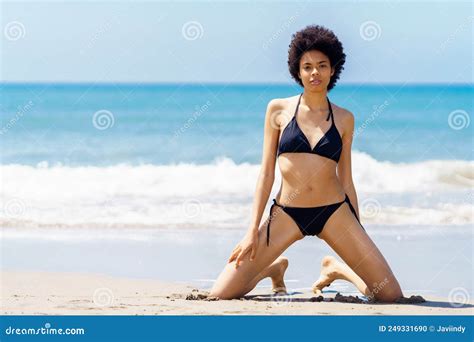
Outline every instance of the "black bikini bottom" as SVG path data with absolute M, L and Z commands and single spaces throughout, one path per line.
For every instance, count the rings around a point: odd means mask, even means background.
M 270 215 L 267 226 L 267 246 L 269 245 L 270 235 L 270 225 L 272 217 L 272 210 L 275 205 L 279 207 L 292 218 L 297 225 L 304 236 L 309 235 L 319 235 L 322 231 L 326 223 L 333 213 L 345 202 L 347 202 L 352 212 L 360 224 L 360 221 L 356 214 L 355 210 L 346 194 L 344 200 L 340 202 L 318 207 L 290 207 L 281 205 L 276 202 L 276 199 L 273 199 L 273 203 L 270 209 Z

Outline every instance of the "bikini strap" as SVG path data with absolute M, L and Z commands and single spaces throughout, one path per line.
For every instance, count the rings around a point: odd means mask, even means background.
M 353 213 L 357 220 L 361 225 L 362 226 L 361 222 L 360 221 L 359 217 L 358 217 L 356 212 L 355 209 L 351 203 L 349 198 L 347 194 L 345 194 L 345 198 L 344 201 L 348 203 L 349 206 L 352 213 Z
M 298 101 L 295 111 L 294 116 L 295 118 L 298 112 L 299 107 L 302 95 L 304 94 L 302 93 L 301 93 L 299 98 Z
M 275 198 L 273 200 L 273 205 L 277 206 L 281 208 L 284 208 L 285 206 L 278 203 L 277 202 Z
M 273 203 L 270 208 L 270 213 L 267 225 L 267 237 L 266 242 L 267 246 L 269 246 L 270 236 L 270 226 L 272 218 L 272 210 L 274 206 L 277 206 L 282 208 L 285 207 L 281 205 L 276 202 L 276 199 L 273 199 Z
M 334 123 L 333 113 L 331 104 L 328 97 L 327 98 L 328 105 L 329 107 L 329 111 L 328 116 L 326 120 L 327 121 L 329 121 L 329 118 L 332 117 L 332 122 Z

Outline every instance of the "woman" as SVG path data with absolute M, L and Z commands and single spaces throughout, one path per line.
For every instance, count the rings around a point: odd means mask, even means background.
M 357 197 L 352 178 L 351 163 L 351 147 L 354 128 L 354 116 L 350 111 L 332 104 L 326 95 L 335 85 L 343 68 L 346 56 L 341 43 L 332 31 L 320 26 L 309 26 L 293 35 L 290 46 L 288 62 L 290 74 L 304 90 L 301 94 L 288 98 L 271 100 L 268 104 L 265 119 L 263 155 L 261 169 L 256 190 L 251 224 L 245 237 L 234 249 L 226 266 L 213 286 L 210 295 L 224 299 L 238 298 L 252 290 L 260 280 L 271 276 L 274 292 L 286 292 L 283 276 L 289 261 L 280 256 L 291 244 L 307 235 L 315 235 L 326 242 L 343 260 L 346 264 L 337 261 L 332 257 L 323 257 L 321 275 L 312 288 L 317 293 L 336 279 L 344 279 L 353 283 L 365 295 L 384 302 L 393 302 L 403 296 L 399 284 L 383 256 L 360 224 L 358 212 Z M 273 201 L 268 219 L 258 227 L 274 181 L 275 163 L 277 159 L 282 175 L 281 189 Z

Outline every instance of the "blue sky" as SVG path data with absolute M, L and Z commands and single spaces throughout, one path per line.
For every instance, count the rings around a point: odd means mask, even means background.
M 181 2 L 177 3 L 133 1 L 107 2 L 8 2 L 2 1 L 1 82 L 235 82 L 239 83 L 292 82 L 287 70 L 287 48 L 293 33 L 309 24 L 320 24 L 332 29 L 344 44 L 347 60 L 339 83 L 405 83 L 472 82 L 473 46 L 472 32 L 473 20 L 472 2 L 416 2 L 396 1 L 364 2 L 251 2 Z

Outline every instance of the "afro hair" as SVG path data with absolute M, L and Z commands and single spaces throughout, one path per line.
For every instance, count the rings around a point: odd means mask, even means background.
M 319 25 L 311 25 L 304 28 L 304 29 L 293 34 L 288 53 L 288 63 L 289 71 L 292 77 L 297 83 L 303 87 L 303 83 L 298 75 L 300 67 L 300 61 L 304 53 L 313 50 L 317 50 L 323 53 L 329 58 L 331 66 L 335 71 L 328 85 L 328 91 L 334 87 L 339 77 L 344 65 L 346 56 L 343 50 L 342 44 L 337 37 L 331 30 Z

